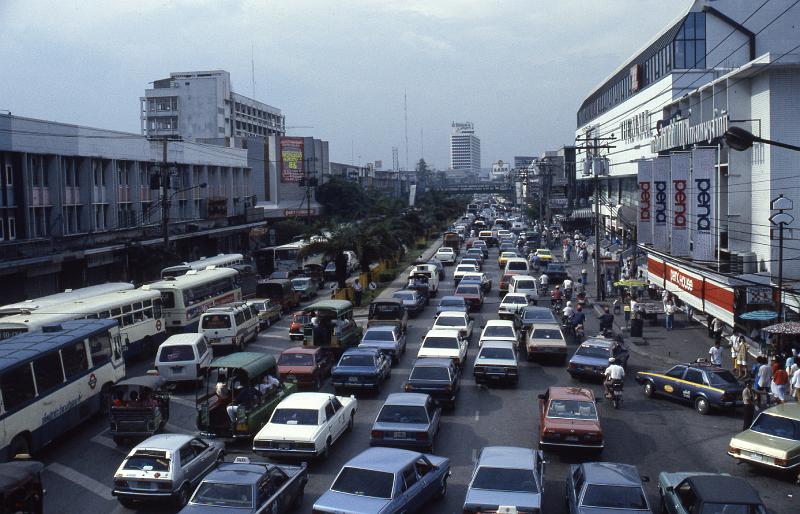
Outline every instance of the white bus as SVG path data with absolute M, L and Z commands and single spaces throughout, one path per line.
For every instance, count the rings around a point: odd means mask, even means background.
M 107 283 L 75 289 L 68 289 L 63 292 L 39 298 L 26 300 L 21 302 L 0 306 L 0 318 L 11 315 L 34 311 L 40 309 L 67 302 L 85 299 L 111 292 L 134 289 L 134 285 L 130 283 Z
M 166 329 L 169 334 L 181 332 L 197 332 L 199 320 L 202 313 L 210 307 L 241 300 L 242 294 L 239 282 L 239 274 L 236 270 L 229 268 L 215 268 L 211 267 L 203 270 L 191 270 L 184 275 L 170 278 L 142 286 L 143 290 L 158 290 L 161 295 Z
M 309 243 L 304 240 L 302 240 L 278 246 L 259 249 L 253 252 L 259 274 L 265 277 L 271 273 L 277 271 L 293 271 L 302 270 L 306 265 L 313 264 L 321 265 L 322 261 L 322 254 L 310 254 L 303 256 L 301 252 Z M 323 241 L 325 236 L 314 236 L 311 241 Z
M 161 296 L 159 291 L 135 289 L 108 293 L 87 299 L 62 303 L 28 313 L 9 316 L 0 319 L 0 341 L 19 334 L 38 330 L 45 326 L 75 319 L 112 319 L 118 321 L 125 359 L 135 358 L 144 355 L 154 355 L 157 348 L 166 338 L 166 324 L 161 303 Z
M 182 275 L 191 270 L 201 270 L 211 266 L 218 268 L 231 266 L 245 264 L 245 260 L 242 254 L 234 253 L 236 254 L 220 254 L 216 256 L 204 257 L 198 260 L 190 262 L 185 262 L 179 265 L 172 266 L 165 268 L 161 271 L 161 278 L 164 279 L 170 277 L 174 277 Z
M 19 335 L 0 343 L 0 460 L 6 461 L 19 454 L 36 452 L 60 435 L 73 428 L 105 407 L 105 396 L 112 385 L 125 376 L 125 366 L 120 345 L 119 328 L 114 320 L 74 320 L 63 322 L 59 325 L 47 325 L 43 330 Z

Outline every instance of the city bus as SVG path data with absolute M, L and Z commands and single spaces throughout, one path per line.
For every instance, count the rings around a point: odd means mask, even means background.
M 0 460 L 6 461 L 20 454 L 30 454 L 39 450 L 60 435 L 75 427 L 104 408 L 108 392 L 113 384 L 125 377 L 125 366 L 122 354 L 119 331 L 116 320 L 67 320 L 57 325 L 47 325 L 41 330 L 18 335 L 0 342 Z
M 67 302 L 81 300 L 111 292 L 134 289 L 134 285 L 130 283 L 120 283 L 108 283 L 96 285 L 75 289 L 68 289 L 63 292 L 47 296 L 6 305 L 0 307 L 0 318 L 7 316 L 29 312 Z
M 278 271 L 301 271 L 306 265 L 313 264 L 322 264 L 322 255 L 318 254 L 308 254 L 303 257 L 302 250 L 310 244 L 304 240 L 294 242 L 278 246 L 258 249 L 253 252 L 254 258 L 259 275 L 266 278 L 273 272 Z M 312 241 L 323 241 L 326 236 L 313 236 Z
M 142 286 L 142 290 L 159 291 L 161 296 L 166 330 L 168 334 L 184 332 L 197 332 L 200 317 L 203 312 L 213 306 L 242 300 L 242 293 L 239 281 L 239 273 L 235 269 L 210 267 L 202 270 L 190 270 L 184 275 L 169 278 Z
M 184 274 L 190 270 L 201 270 L 211 266 L 219 268 L 245 264 L 245 260 L 243 255 L 238 253 L 232 254 L 221 254 L 209 257 L 203 257 L 198 260 L 164 268 L 161 272 L 161 278 L 175 277 Z
M 62 303 L 28 313 L 18 314 L 0 319 L 0 341 L 17 335 L 38 330 L 47 325 L 78 319 L 112 319 L 118 322 L 125 359 L 135 358 L 144 355 L 154 355 L 157 348 L 166 338 L 166 325 L 161 304 L 161 293 L 157 291 L 136 289 L 112 292 L 87 299 Z

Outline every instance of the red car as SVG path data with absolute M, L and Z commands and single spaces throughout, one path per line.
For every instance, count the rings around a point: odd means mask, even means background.
M 311 315 L 300 311 L 297 312 L 293 313 L 289 328 L 289 336 L 291 341 L 303 341 L 304 337 L 303 326 L 311 322 Z
M 301 387 L 309 387 L 319 391 L 323 381 L 331 372 L 332 362 L 328 354 L 324 353 L 320 347 L 304 347 L 300 346 L 287 348 L 280 355 L 277 362 L 279 379 L 281 382 L 294 383 Z
M 539 448 L 550 448 L 569 447 L 594 451 L 598 454 L 602 452 L 604 445 L 602 428 L 598 417 L 595 399 L 591 390 L 578 387 L 550 387 L 545 394 L 539 394 L 540 434 Z
M 463 297 L 466 304 L 472 310 L 480 310 L 484 301 L 484 294 L 481 285 L 476 283 L 468 283 L 466 284 L 459 284 L 454 293 L 454 296 L 458 296 Z

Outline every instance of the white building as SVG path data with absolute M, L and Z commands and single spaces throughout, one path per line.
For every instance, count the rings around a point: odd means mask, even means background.
M 167 78 L 153 82 L 153 88 L 145 90 L 145 96 L 140 98 L 141 110 L 141 133 L 151 137 L 174 137 L 233 147 L 235 138 L 285 134 L 285 118 L 280 109 L 233 92 L 229 72 L 221 70 L 192 72 L 174 72 Z
M 507 162 L 499 160 L 493 163 L 490 174 L 490 180 L 506 180 L 511 172 L 511 165 Z
M 472 122 L 462 122 L 464 123 L 453 122 L 451 126 L 450 145 L 450 169 L 455 170 L 469 170 L 478 173 L 481 167 L 481 159 L 480 140 L 475 134 L 474 127 Z

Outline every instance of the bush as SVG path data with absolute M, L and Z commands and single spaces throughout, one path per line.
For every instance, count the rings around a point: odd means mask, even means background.
M 397 275 L 395 271 L 391 270 L 387 270 L 380 273 L 379 272 L 378 278 L 378 282 L 383 283 L 391 282 L 395 279 Z

